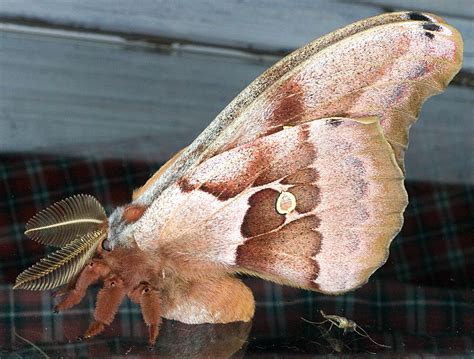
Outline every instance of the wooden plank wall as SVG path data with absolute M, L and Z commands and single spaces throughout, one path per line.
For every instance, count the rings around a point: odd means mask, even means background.
M 0 154 L 13 152 L 61 154 L 113 158 L 137 158 L 160 162 L 190 142 L 240 90 L 281 56 L 321 35 L 359 19 L 386 11 L 403 9 L 431 11 L 443 16 L 461 31 L 465 40 L 465 62 L 462 75 L 456 80 L 464 86 L 452 86 L 443 94 L 428 101 L 421 114 L 422 119 L 414 126 L 407 161 L 408 177 L 414 179 L 474 183 L 474 141 L 473 102 L 474 43 L 473 8 L 471 0 L 447 1 L 402 0 L 344 1 L 285 1 L 281 0 L 245 1 L 167 1 L 145 0 L 138 1 L 106 0 L 101 1 L 1 0 L 0 9 Z

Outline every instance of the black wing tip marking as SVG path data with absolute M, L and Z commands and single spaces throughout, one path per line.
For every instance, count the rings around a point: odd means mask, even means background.
M 431 22 L 427 22 L 422 25 L 422 28 L 426 30 L 439 32 L 442 31 L 442 27 L 439 25 Z
M 408 12 L 408 17 L 410 20 L 419 21 L 427 21 L 431 22 L 432 20 L 427 16 L 422 13 L 418 12 L 410 12 L 409 14 Z

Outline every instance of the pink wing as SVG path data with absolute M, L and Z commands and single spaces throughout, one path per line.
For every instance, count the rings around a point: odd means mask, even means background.
M 462 41 L 459 33 L 448 25 L 431 23 L 412 22 L 387 24 L 371 28 L 344 39 L 327 48 L 300 64 L 283 76 L 240 114 L 238 119 L 237 138 L 223 148 L 227 148 L 251 141 L 265 133 L 269 133 L 279 130 L 282 126 L 303 123 L 314 119 L 338 116 L 357 118 L 372 116 L 379 117 L 385 136 L 394 149 L 399 165 L 403 169 L 403 154 L 408 142 L 408 130 L 417 118 L 422 103 L 429 97 L 442 91 L 460 68 L 462 59 Z
M 184 267 L 179 262 L 191 267 L 196 262 L 196 268 L 205 263 L 208 268 L 223 268 L 231 272 L 247 272 L 278 282 L 330 293 L 346 291 L 364 283 L 373 271 L 386 261 L 389 243 L 402 226 L 402 214 L 407 202 L 402 173 L 395 161 L 392 150 L 383 135 L 382 129 L 376 120 L 357 121 L 339 118 L 311 122 L 286 129 L 222 153 L 206 161 L 190 174 L 164 192 L 161 200 L 154 203 L 137 224 L 135 239 L 140 247 L 150 250 L 160 249 L 176 267 Z M 281 196 L 292 199 L 294 204 L 276 204 Z M 170 200 L 175 204 L 169 208 Z

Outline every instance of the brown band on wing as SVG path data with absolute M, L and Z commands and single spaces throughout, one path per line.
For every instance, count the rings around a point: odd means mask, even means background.
M 140 219 L 145 212 L 148 207 L 143 205 L 135 204 L 131 204 L 125 207 L 123 212 L 122 217 L 123 222 L 128 223 L 133 223 Z
M 285 215 L 279 214 L 276 210 L 276 202 L 280 193 L 273 189 L 264 189 L 255 193 L 250 197 L 248 202 L 250 207 L 248 209 L 244 217 L 241 227 L 241 232 L 244 238 L 248 238 L 260 235 L 276 229 L 284 223 L 285 219 Z
M 219 180 L 210 180 L 202 184 L 199 189 L 212 195 L 222 201 L 225 201 L 238 195 L 251 185 L 256 175 L 264 169 L 268 167 L 272 159 L 270 151 L 265 145 L 254 150 L 251 156 L 248 160 L 244 170 L 232 178 L 227 178 Z
M 300 213 L 306 213 L 314 210 L 321 201 L 320 194 L 320 190 L 317 186 L 309 184 L 299 184 L 290 188 L 289 191 L 291 193 L 295 196 L 296 200 L 296 210 Z
M 263 134 L 262 133 L 262 137 L 264 137 L 281 131 L 284 130 L 284 126 L 282 125 L 280 126 L 278 126 L 272 127 Z
M 320 219 L 314 215 L 310 215 L 289 223 L 276 231 L 275 231 L 251 238 L 237 248 L 237 253 L 236 262 L 238 266 L 254 271 L 266 273 L 285 278 L 289 280 L 293 283 L 300 283 L 305 285 L 310 288 L 317 289 L 314 281 L 317 277 L 319 273 L 319 266 L 317 262 L 314 258 L 320 251 L 322 238 L 322 234 L 316 230 L 320 224 Z
M 298 81 L 288 81 L 282 83 L 275 94 L 274 102 L 272 104 L 273 110 L 268 120 L 268 126 L 270 127 L 288 125 L 286 124 L 298 123 L 300 118 L 305 111 L 303 91 Z
M 280 179 L 284 177 L 289 173 L 297 172 L 297 171 L 306 167 L 315 161 L 317 155 L 315 147 L 309 140 L 309 130 L 307 125 L 303 125 L 298 132 L 297 140 L 292 151 L 291 155 L 273 164 L 269 167 L 256 178 L 253 184 L 254 187 L 264 185 Z
M 314 183 L 318 181 L 319 177 L 319 172 L 314 168 L 309 167 L 297 171 L 287 176 L 280 181 L 280 183 L 285 184 L 295 184 Z
M 187 193 L 191 192 L 192 191 L 197 188 L 197 185 L 195 185 L 191 184 L 189 180 L 185 177 L 184 177 L 177 181 L 177 183 L 182 192 Z

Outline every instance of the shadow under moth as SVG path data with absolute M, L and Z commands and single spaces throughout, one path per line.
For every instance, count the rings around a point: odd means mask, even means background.
M 429 97 L 442 91 L 462 66 L 463 43 L 460 34 L 436 15 L 414 12 L 387 13 L 359 21 L 312 42 L 279 61 L 243 90 L 190 145 L 176 155 L 134 193 L 130 204 L 115 209 L 108 218 L 100 204 L 90 195 L 78 195 L 59 202 L 37 214 L 27 224 L 26 236 L 43 244 L 59 248 L 17 276 L 14 288 L 48 290 L 62 286 L 62 297 L 54 310 L 63 311 L 79 303 L 92 283 L 103 280 L 103 287 L 98 293 L 93 321 L 83 337 L 94 337 L 112 322 L 120 304 L 126 296 L 140 305 L 144 321 L 149 328 L 149 343 L 154 346 L 162 317 L 187 323 L 225 323 L 251 320 L 255 307 L 253 294 L 236 275 L 244 273 L 282 284 L 330 294 L 340 294 L 360 287 L 387 260 L 390 243 L 401 229 L 407 196 L 404 186 L 404 154 L 407 147 L 409 128 L 416 120 L 423 102 Z

